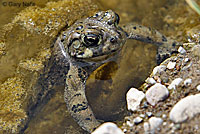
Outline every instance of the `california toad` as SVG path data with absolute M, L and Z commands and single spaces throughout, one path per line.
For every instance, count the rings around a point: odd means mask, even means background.
M 48 64 L 52 67 L 48 70 L 52 75 L 53 73 L 54 80 L 48 76 L 46 81 L 51 85 L 56 83 L 52 83 L 57 79 L 63 78 L 62 82 L 66 81 L 65 90 L 65 101 L 67 105 L 68 110 L 77 123 L 86 131 L 91 132 L 101 124 L 96 120 L 96 119 L 88 103 L 85 93 L 85 84 L 88 77 L 96 68 L 113 58 L 121 49 L 125 43 L 127 39 L 133 39 L 157 45 L 158 46 L 157 61 L 159 63 L 168 57 L 177 50 L 178 43 L 174 41 L 169 39 L 157 31 L 151 28 L 149 28 L 139 25 L 133 23 L 122 26 L 123 27 L 118 26 L 119 21 L 119 17 L 116 13 L 111 10 L 106 11 L 101 11 L 97 13 L 93 16 L 83 19 L 77 21 L 70 27 L 62 31 L 57 38 L 53 46 L 52 56 Z M 56 68 L 52 66 L 55 66 L 55 64 L 52 63 L 56 63 Z

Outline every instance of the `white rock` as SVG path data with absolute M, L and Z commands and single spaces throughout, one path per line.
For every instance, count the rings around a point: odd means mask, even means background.
M 160 101 L 162 101 L 166 99 L 168 97 L 169 93 L 168 89 L 163 85 L 159 83 L 156 83 L 156 84 L 149 88 L 146 93 L 146 98 L 148 103 L 154 106 Z
M 156 75 L 157 73 L 161 74 L 160 73 L 166 70 L 166 66 L 164 65 L 159 65 L 161 66 L 156 66 L 153 70 L 153 75 Z
M 129 127 L 133 127 L 134 124 L 130 121 L 126 121 L 126 123 Z
M 127 106 L 128 110 L 136 111 L 139 107 L 140 104 L 142 100 L 145 96 L 145 94 L 141 91 L 138 90 L 134 88 L 131 88 L 127 93 L 126 97 L 127 101 Z
M 122 130 L 121 129 L 117 127 L 117 125 L 111 122 L 106 122 L 108 123 L 105 123 L 100 126 L 93 132 L 91 133 L 94 134 L 124 134 Z
M 145 122 L 143 125 L 145 133 L 145 134 L 149 134 L 150 128 L 149 123 Z
M 156 81 L 152 78 L 147 78 L 146 81 L 148 84 L 153 84 L 151 85 L 156 84 Z
M 198 85 L 197 88 L 198 91 L 200 91 L 200 85 Z
M 137 117 L 133 119 L 133 122 L 136 124 L 138 124 L 142 122 L 144 120 L 140 117 Z
M 163 120 L 161 118 L 153 117 L 152 116 L 149 120 L 150 130 L 153 131 L 157 129 L 161 124 L 162 126 Z
M 176 89 L 176 85 L 177 86 L 181 83 L 183 79 L 181 78 L 178 78 L 174 79 L 168 87 L 168 89 Z
M 192 118 L 196 115 L 200 113 L 200 94 L 195 94 L 197 95 L 192 95 L 184 98 L 179 101 L 172 109 L 169 116 L 171 120 L 175 123 L 181 123 L 187 120 L 187 119 L 191 119 Z
M 181 46 L 178 48 L 178 52 L 182 54 L 186 53 L 186 50 L 182 47 Z
M 168 69 L 173 69 L 175 67 L 176 63 L 177 62 L 172 62 L 170 61 L 167 66 Z
M 184 61 L 184 62 L 188 62 L 190 59 L 189 58 L 185 58 Z
M 185 80 L 184 83 L 185 86 L 190 86 L 188 85 L 192 84 L 192 79 L 189 78 Z

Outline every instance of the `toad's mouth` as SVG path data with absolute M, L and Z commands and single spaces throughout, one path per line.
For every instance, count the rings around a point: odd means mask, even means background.
M 120 49 L 113 50 L 113 51 L 103 55 L 95 55 L 97 56 L 93 55 L 93 57 L 87 58 L 78 58 L 81 60 L 89 62 L 100 62 L 112 60 L 112 58 L 116 57 L 120 52 L 121 51 L 121 47 Z

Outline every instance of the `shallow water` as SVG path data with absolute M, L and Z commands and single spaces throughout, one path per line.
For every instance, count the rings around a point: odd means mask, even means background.
M 125 94 L 128 89 L 132 87 L 139 87 L 150 73 L 152 69 L 156 64 L 155 58 L 156 52 L 156 47 L 150 44 L 147 44 L 136 41 L 129 41 L 125 45 L 117 60 L 104 66 L 99 68 L 100 72 L 94 72 L 87 82 L 87 94 L 88 100 L 97 117 L 102 120 L 121 120 L 126 111 L 125 102 Z M 0 54 L 0 83 L 4 83 L 9 77 L 18 76 L 27 78 L 24 87 L 28 89 L 29 83 L 33 82 L 32 77 L 33 75 L 37 78 L 33 73 L 38 71 L 34 69 L 28 73 L 21 65 L 27 60 L 34 59 L 38 59 L 38 53 L 49 48 L 50 44 L 53 39 L 53 36 L 47 34 L 47 35 L 28 33 L 22 34 L 26 31 L 19 26 L 14 26 L 13 30 L 5 33 L 5 25 L 12 21 L 16 14 L 18 12 L 27 7 L 6 6 L 0 5 L 0 31 L 4 31 L 0 35 L 1 42 L 6 42 L 6 49 L 4 50 L 6 54 Z M 117 12 L 121 19 L 121 24 L 134 21 L 143 25 L 156 28 L 163 33 L 171 36 L 175 35 L 174 26 L 168 24 L 164 19 L 168 13 L 168 9 L 178 3 L 178 0 L 164 0 L 160 1 L 152 0 L 112 0 L 108 1 L 104 0 L 98 0 L 101 6 L 104 10 L 111 9 Z M 56 87 L 56 92 L 50 96 L 49 101 L 45 101 L 30 120 L 28 125 L 25 126 L 23 132 L 27 134 L 36 133 L 38 134 L 55 133 L 59 134 L 64 133 L 72 133 L 77 134 L 83 132 L 72 119 L 66 109 L 63 97 L 63 87 Z M 40 1 L 34 1 L 34 2 L 38 7 L 45 7 L 45 3 L 50 0 Z M 30 62 L 28 68 L 32 67 L 35 62 Z M 27 2 L 33 2 L 26 0 L 26 1 L 19 0 L 18 3 Z M 27 96 L 31 95 L 34 93 L 28 92 Z M 6 1 L 1 0 L 1 4 Z M 6 39 L 1 37 L 6 35 Z M 183 2 L 183 0 L 179 0 L 179 2 Z M 95 89 L 91 87 L 96 87 Z

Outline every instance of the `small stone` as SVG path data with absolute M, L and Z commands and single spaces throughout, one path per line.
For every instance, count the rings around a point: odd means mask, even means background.
M 173 110 L 171 110 L 169 115 L 170 119 L 171 120 L 175 123 L 181 123 L 187 120 L 188 119 L 190 119 L 194 117 L 195 115 L 200 114 L 200 94 L 195 94 L 197 95 L 192 95 L 184 98 L 179 101 L 172 109 Z
M 182 54 L 185 54 L 186 52 L 186 50 L 184 48 L 180 46 L 178 49 L 178 52 Z
M 164 114 L 163 113 L 162 118 L 166 119 L 164 118 L 167 118 L 167 116 L 168 115 Z
M 152 78 L 147 78 L 146 83 L 154 85 L 152 84 L 156 84 L 156 81 Z
M 145 122 L 143 125 L 145 133 L 145 134 L 149 133 L 150 128 L 149 123 Z
M 166 66 L 164 65 L 158 65 L 160 66 L 156 66 L 153 70 L 153 75 L 156 75 L 157 73 L 161 74 L 160 73 L 166 70 Z
M 200 85 L 198 85 L 197 88 L 198 91 L 200 91 Z
M 185 62 L 187 62 L 191 60 L 189 58 L 185 58 L 184 61 Z
M 157 83 L 151 87 L 147 90 L 146 95 L 147 102 L 153 106 L 155 106 L 159 101 L 163 101 L 164 100 L 168 97 L 169 93 L 168 89 L 163 85 L 159 83 Z
M 185 80 L 184 83 L 184 84 L 186 87 L 192 84 L 192 79 L 189 78 Z
M 141 91 L 138 90 L 134 88 L 131 88 L 127 93 L 126 97 L 127 101 L 127 106 L 128 110 L 136 111 L 139 107 L 140 104 L 142 100 L 145 96 L 145 94 Z
M 161 124 L 162 126 L 163 120 L 161 118 L 153 117 L 152 116 L 149 120 L 150 127 L 151 131 L 153 131 L 154 132 Z
M 196 45 L 191 49 L 193 50 L 191 50 L 193 55 L 199 57 L 200 59 L 200 45 Z
M 137 117 L 133 119 L 133 121 L 136 125 L 142 122 L 144 120 L 140 117 Z
M 146 112 L 146 114 L 149 118 L 150 117 L 152 116 L 152 112 Z
M 176 63 L 177 62 L 172 62 L 170 61 L 167 66 L 167 68 L 171 70 L 172 69 L 175 67 Z
M 168 89 L 176 89 L 176 85 L 177 86 L 181 83 L 183 79 L 181 78 L 178 78 L 174 79 L 168 87 Z
M 135 124 L 131 123 L 131 121 L 126 121 L 126 124 L 130 127 L 131 127 Z
M 141 119 L 142 118 L 145 118 L 145 114 L 140 114 Z
M 91 133 L 94 134 L 106 134 L 104 133 L 109 134 L 124 134 L 122 130 L 121 129 L 117 127 L 117 125 L 111 122 L 107 122 L 105 123 L 104 123 L 100 126 L 93 132 Z

